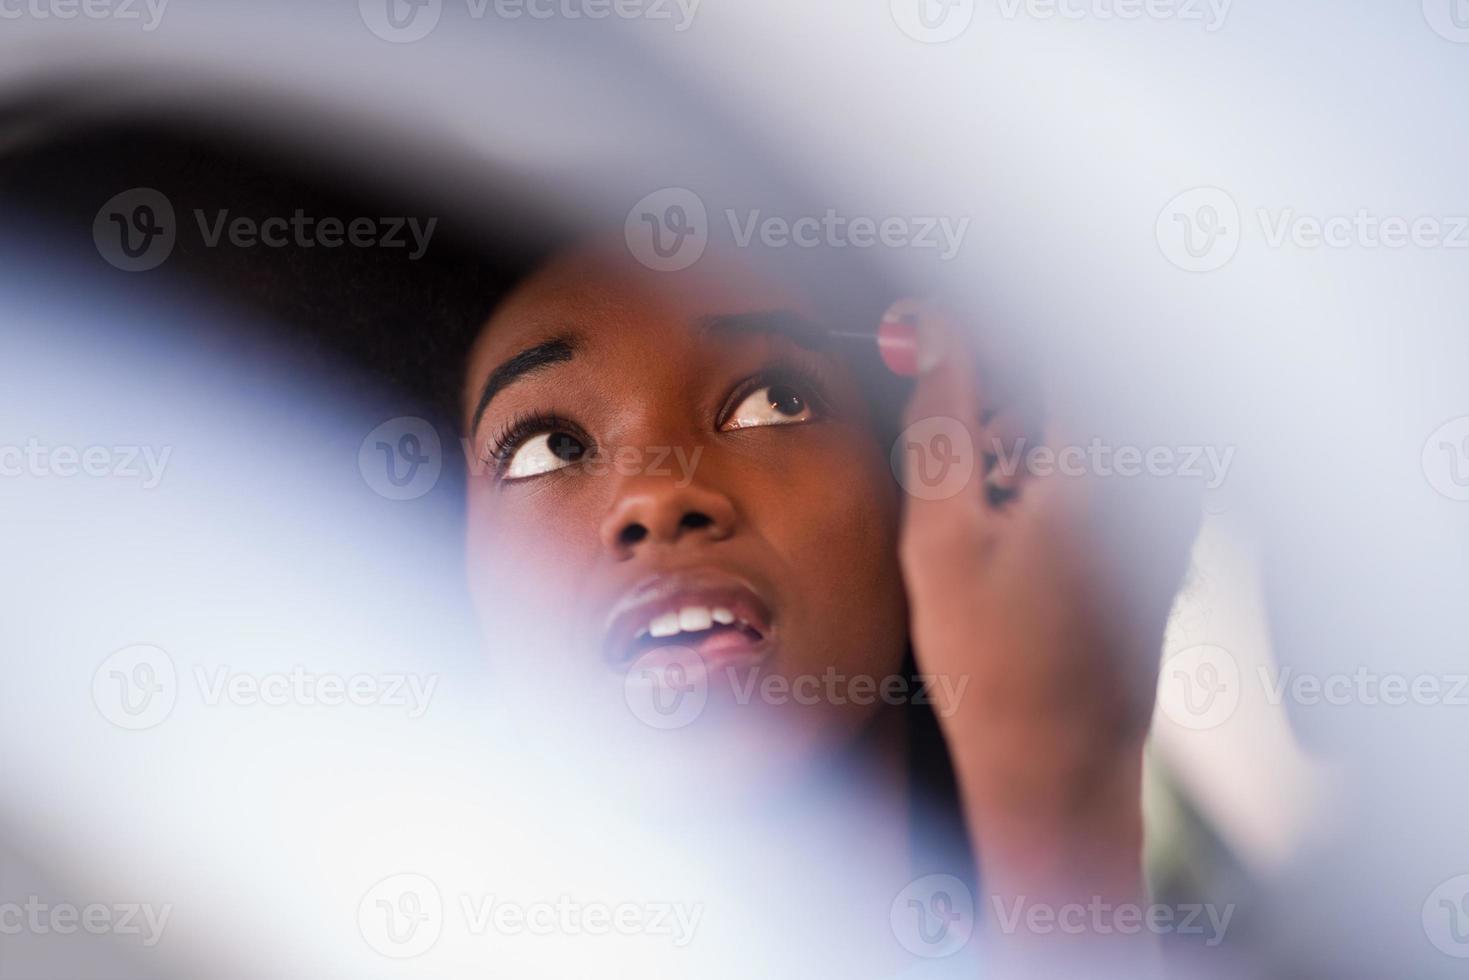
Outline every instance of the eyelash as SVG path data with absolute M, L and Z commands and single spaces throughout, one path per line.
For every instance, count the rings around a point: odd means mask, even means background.
M 786 384 L 798 387 L 818 416 L 827 414 L 830 403 L 825 383 L 817 366 L 779 363 L 768 365 L 739 384 L 725 401 L 717 416 L 716 427 L 722 427 L 734 410 L 751 394 L 765 387 Z M 593 442 L 578 425 L 560 414 L 535 411 L 515 416 L 487 441 L 486 462 L 493 464 L 497 474 L 502 474 L 508 466 L 516 451 L 530 438 L 550 432 L 563 431 L 575 436 L 587 447 L 588 456 L 596 452 Z
M 724 426 L 733 411 L 749 396 L 762 388 L 780 385 L 794 386 L 805 396 L 814 412 L 819 416 L 827 414 L 830 402 L 820 369 L 814 365 L 810 366 L 784 362 L 769 365 L 737 386 L 721 408 L 717 418 L 717 426 Z
M 554 413 L 531 412 L 515 416 L 487 442 L 488 460 L 496 465 L 498 471 L 502 471 L 509 463 L 515 452 L 527 441 L 535 436 L 555 431 L 565 431 L 582 440 L 590 452 L 593 448 L 592 444 L 579 427 L 569 419 Z

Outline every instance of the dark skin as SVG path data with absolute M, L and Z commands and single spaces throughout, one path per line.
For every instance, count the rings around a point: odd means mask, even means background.
M 772 607 L 772 626 L 753 669 L 791 679 L 835 668 L 845 676 L 896 676 L 911 634 L 921 669 L 954 681 L 952 704 L 936 694 L 987 890 L 995 894 L 1137 900 L 1142 893 L 1140 775 L 1159 640 L 1189 541 L 1186 520 L 1147 576 L 1155 603 L 1140 612 L 1106 589 L 1106 544 L 1095 531 L 1109 520 L 1109 501 L 1084 479 L 1011 477 L 1012 500 L 996 508 L 983 491 L 978 472 L 963 492 L 939 501 L 902 500 L 863 391 L 840 355 L 812 350 L 775 332 L 711 329 L 711 318 L 770 312 L 818 321 L 818 303 L 713 254 L 682 274 L 644 270 L 620 248 L 593 244 L 555 256 L 497 310 L 470 356 L 463 402 L 471 450 L 485 464 L 470 477 L 467 561 L 475 601 L 501 624 L 508 606 L 543 629 L 568 688 L 591 696 L 614 675 L 597 656 L 606 611 L 636 583 L 708 569 L 746 581 Z M 897 732 L 884 706 L 829 699 L 799 706 L 741 705 L 711 721 L 748 746 L 754 780 L 834 754 L 875 728 Z M 1027 422 L 991 395 L 952 313 L 906 300 L 893 309 L 919 323 L 923 344 L 947 354 L 917 382 L 907 421 L 939 415 L 963 419 L 977 445 L 1027 432 Z M 499 367 L 550 341 L 567 344 L 497 391 L 481 408 L 484 384 Z M 648 465 L 663 447 L 679 447 L 695 467 L 655 474 Z M 623 449 L 626 468 L 589 473 L 580 465 L 594 449 L 606 458 Z M 1054 418 L 1037 422 L 1049 442 L 1065 441 L 1064 429 Z M 515 419 L 555 417 L 515 431 Z
M 899 674 L 908 636 L 905 597 L 895 563 L 899 499 L 862 390 L 840 357 L 808 349 L 778 332 L 723 328 L 709 318 L 777 311 L 815 320 L 815 304 L 729 263 L 710 273 L 670 277 L 643 269 L 624 253 L 590 247 L 555 257 L 499 308 L 470 356 L 465 419 L 472 424 L 485 381 L 498 365 L 552 339 L 568 340 L 572 355 L 529 371 L 497 392 L 484 407 L 470 440 L 482 471 L 470 477 L 468 554 L 471 586 L 482 607 L 512 605 L 536 623 L 557 623 L 557 649 L 585 653 L 563 661 L 570 686 L 622 683 L 598 653 L 606 611 L 631 589 L 653 576 L 712 573 L 747 581 L 772 609 L 778 636 L 759 673 L 818 678 L 828 669 L 880 678 Z M 768 771 L 800 767 L 840 749 L 874 719 L 878 705 L 756 705 L 743 706 L 741 729 L 762 746 L 756 764 Z M 503 436 L 516 419 L 555 415 L 565 423 L 549 426 L 597 450 L 601 467 L 573 465 L 521 479 L 509 479 Z M 807 409 L 788 419 L 775 412 L 731 414 L 773 383 L 797 393 Z M 521 436 L 520 463 L 552 465 L 543 445 Z M 839 473 L 861 492 L 832 494 L 832 474 Z M 750 716 L 763 712 L 781 716 L 779 725 L 757 725 Z M 620 537 L 630 526 L 644 529 L 640 541 Z M 491 557 L 513 553 L 514 563 L 491 561 Z

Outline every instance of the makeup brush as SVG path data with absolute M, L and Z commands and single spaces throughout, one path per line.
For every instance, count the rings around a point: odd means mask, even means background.
M 802 344 L 818 346 L 833 341 L 858 344 L 871 348 L 874 344 L 883 363 L 894 374 L 909 378 L 919 373 L 917 342 L 917 318 L 911 314 L 894 317 L 883 316 L 874 330 L 855 330 L 830 326 L 788 311 L 763 311 L 756 313 L 726 314 L 707 318 L 706 324 L 726 330 L 759 332 L 766 331 L 785 335 Z M 842 320 L 861 322 L 870 322 L 866 316 L 856 316 Z
M 881 360 L 894 374 L 905 377 L 915 376 L 918 372 L 916 317 L 906 315 L 892 318 L 885 317 L 881 320 L 875 333 L 837 329 L 826 329 L 826 335 L 831 338 L 868 343 L 876 343 Z

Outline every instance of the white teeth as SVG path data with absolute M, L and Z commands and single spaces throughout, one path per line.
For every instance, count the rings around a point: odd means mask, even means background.
M 681 633 L 695 633 L 707 631 L 717 623 L 726 626 L 733 625 L 739 621 L 732 611 L 725 607 L 687 606 L 675 611 L 666 612 L 654 618 L 634 636 L 635 641 L 647 636 L 658 639 L 671 637 Z
M 654 618 L 649 624 L 648 630 L 652 637 L 657 638 L 669 637 L 677 634 L 680 630 L 680 618 L 678 612 L 670 612 Z
M 697 632 L 710 629 L 713 623 L 712 615 L 708 607 L 686 607 L 679 611 L 677 618 L 680 630 L 686 632 Z

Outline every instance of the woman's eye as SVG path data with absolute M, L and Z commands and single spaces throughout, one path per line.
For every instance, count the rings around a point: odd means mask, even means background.
M 541 433 L 530 437 L 513 450 L 504 468 L 503 478 L 509 480 L 520 479 L 538 475 L 564 468 L 580 460 L 586 453 L 586 446 L 574 435 L 560 431 Z
M 734 410 L 720 428 L 725 431 L 755 426 L 778 425 L 807 421 L 813 418 L 813 412 L 806 398 L 794 387 L 788 384 L 777 383 L 759 388 L 746 397 Z

